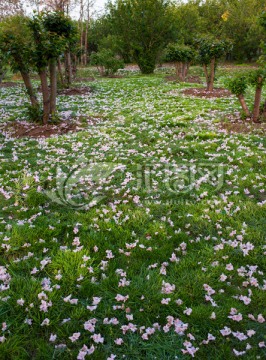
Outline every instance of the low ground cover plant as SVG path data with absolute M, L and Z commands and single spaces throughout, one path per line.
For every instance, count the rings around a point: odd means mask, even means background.
M 266 358 L 265 321 L 265 235 L 266 197 L 265 190 L 266 168 L 265 133 L 250 129 L 246 135 L 241 132 L 229 134 L 220 122 L 241 109 L 235 95 L 218 98 L 197 98 L 183 95 L 182 91 L 191 84 L 167 82 L 162 74 L 150 76 L 131 75 L 117 79 L 101 78 L 93 82 L 93 92 L 76 96 L 61 95 L 58 100 L 58 113 L 61 118 L 82 118 L 83 126 L 80 131 L 54 137 L 33 139 L 29 137 L 17 139 L 11 136 L 7 125 L 17 121 L 26 122 L 27 96 L 20 86 L 0 89 L 0 245 L 0 359 L 10 360 L 43 359 L 139 359 L 234 359 L 240 356 L 244 359 Z M 246 95 L 247 106 L 251 107 L 253 96 L 249 88 Z M 226 78 L 220 77 L 216 86 L 223 86 Z

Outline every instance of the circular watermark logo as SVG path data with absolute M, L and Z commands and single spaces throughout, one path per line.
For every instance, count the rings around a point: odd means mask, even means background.
M 56 187 L 52 190 L 46 190 L 45 193 L 53 202 L 79 210 L 87 209 L 93 207 L 107 197 L 104 189 L 104 185 L 110 176 L 119 169 L 118 164 L 110 162 L 98 162 L 81 157 L 80 157 L 71 168 L 66 170 L 60 165 L 56 170 Z

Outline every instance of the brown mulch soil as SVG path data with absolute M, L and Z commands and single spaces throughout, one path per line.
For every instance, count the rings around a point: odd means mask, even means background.
M 86 95 L 91 93 L 92 91 L 90 87 L 86 87 L 86 86 L 84 87 L 75 87 L 67 89 L 58 89 L 58 95 L 65 95 L 69 96 L 76 95 Z M 39 85 L 38 90 L 40 92 L 41 92 L 41 88 Z
M 170 76 L 166 76 L 165 79 L 166 81 L 170 81 L 168 82 L 174 81 L 178 82 L 178 80 L 176 76 L 174 75 L 168 75 Z
M 202 82 L 199 76 L 189 76 L 186 80 L 186 82 L 191 83 L 196 83 L 201 84 Z
M 122 75 L 108 75 L 107 78 L 124 78 L 124 76 Z
M 71 132 L 77 132 L 81 131 L 85 129 L 87 125 L 94 125 L 99 122 L 103 121 L 102 117 L 85 117 L 81 115 L 78 118 L 65 120 L 57 124 L 51 124 L 43 125 L 35 123 L 31 123 L 26 121 L 16 121 L 7 123 L 0 127 L 0 132 L 8 136 L 15 138 L 21 138 L 25 137 L 36 138 L 48 138 L 54 135 L 62 135 Z
M 202 83 L 202 82 L 199 76 L 189 76 L 185 81 L 185 82 L 190 83 L 198 83 L 198 84 Z M 179 82 L 179 81 L 175 75 L 170 75 L 165 77 L 165 80 L 170 82 L 172 81 Z
M 74 95 L 86 95 L 91 93 L 92 91 L 90 87 L 76 87 L 78 88 L 63 89 L 58 91 L 58 94 L 61 95 L 73 96 Z
M 58 125 L 51 124 L 43 125 L 25 122 L 20 122 L 16 121 L 16 122 L 7 123 L 3 129 L 3 132 L 7 133 L 11 136 L 15 138 L 31 137 L 34 138 L 46 138 L 50 137 L 54 135 L 58 135 L 65 134 L 71 131 L 74 132 L 79 131 L 76 124 L 70 121 L 58 124 Z
M 230 91 L 226 89 L 221 88 L 217 88 L 212 91 L 208 91 L 204 88 L 190 88 L 183 90 L 182 94 L 193 96 L 205 98 L 216 98 L 227 97 L 232 95 Z
M 0 88 L 6 88 L 13 87 L 21 85 L 20 84 L 16 82 L 4 82 L 0 84 Z
M 77 78 L 76 77 L 75 82 L 86 82 L 93 81 L 97 80 L 93 77 L 85 77 L 81 78 Z
M 235 119 L 228 122 L 221 122 L 220 124 L 220 128 L 225 130 L 229 133 L 241 133 L 245 134 L 256 133 L 266 133 L 266 123 L 255 123 L 253 122 L 249 119 L 244 121 L 239 119 Z

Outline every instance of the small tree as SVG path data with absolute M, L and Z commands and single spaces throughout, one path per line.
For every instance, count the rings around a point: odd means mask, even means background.
M 9 54 L 11 67 L 14 72 L 20 71 L 22 77 L 33 108 L 39 106 L 36 95 L 31 82 L 30 75 L 30 70 L 33 64 L 33 59 L 32 57 L 34 46 L 29 28 L 28 27 L 28 19 L 19 15 L 7 18 L 2 22 L 0 24 L 0 47 L 1 51 L 5 54 Z
M 253 72 L 248 75 L 238 75 L 232 79 L 231 79 L 226 83 L 231 92 L 237 96 L 240 102 L 242 108 L 246 116 L 248 117 L 252 116 L 252 120 L 255 122 L 258 122 L 260 117 L 261 99 L 263 85 L 265 82 L 266 77 L 266 73 L 264 69 L 260 69 Z M 244 98 L 245 92 L 249 84 L 255 87 L 255 91 L 254 100 L 253 110 L 252 115 L 249 110 Z
M 41 82 L 41 86 L 43 98 L 43 123 L 47 124 L 50 117 L 55 115 L 56 111 L 57 79 L 57 69 L 56 67 L 58 58 L 64 51 L 67 46 L 69 39 L 71 39 L 71 34 L 73 27 L 70 19 L 61 13 L 51 13 L 42 13 L 33 17 L 29 22 L 29 26 L 32 32 L 35 45 L 34 55 L 33 53 L 35 67 L 39 75 Z M 47 71 L 48 66 L 49 67 L 50 83 L 50 90 L 48 86 Z
M 227 86 L 232 93 L 237 96 L 241 105 L 243 111 L 247 117 L 250 117 L 250 112 L 247 105 L 244 97 L 247 89 L 248 85 L 247 77 L 241 74 L 231 79 L 227 82 Z
M 173 62 L 175 66 L 176 71 L 176 75 L 179 80 L 183 82 L 186 78 L 188 73 L 189 68 L 191 63 L 195 57 L 195 52 L 191 47 L 181 44 L 175 43 L 177 44 L 169 44 L 166 49 L 166 61 Z
M 199 62 L 203 67 L 206 79 L 207 87 L 207 91 L 213 91 L 214 87 L 215 73 L 218 63 L 218 60 L 228 52 L 232 47 L 231 41 L 226 40 L 221 40 L 215 39 L 211 37 L 200 38 L 197 42 L 198 52 L 198 58 Z
M 96 66 L 101 76 L 105 76 L 112 75 L 116 73 L 118 69 L 123 68 L 124 68 L 124 64 L 122 60 L 120 60 L 111 50 L 105 49 L 103 49 L 99 51 L 99 52 L 91 54 L 90 62 L 91 64 Z
M 37 70 L 41 81 L 41 86 L 43 101 L 42 119 L 44 124 L 47 124 L 49 119 L 55 115 L 56 111 L 57 79 L 57 74 L 56 67 L 58 58 L 64 51 L 71 37 L 73 27 L 71 20 L 60 13 L 43 13 L 35 16 L 31 19 L 25 17 L 17 16 L 6 19 L 0 26 L 0 48 L 10 54 L 11 63 L 13 70 L 20 71 L 23 79 L 33 107 L 39 110 L 39 105 L 32 86 L 30 75 L 30 70 Z M 47 71 L 49 67 L 50 90 L 48 84 Z

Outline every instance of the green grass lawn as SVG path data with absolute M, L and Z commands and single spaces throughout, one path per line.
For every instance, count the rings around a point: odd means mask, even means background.
M 253 359 L 266 359 L 266 295 L 265 259 L 266 249 L 265 134 L 257 133 L 228 135 L 220 124 L 221 120 L 241 109 L 235 97 L 204 99 L 183 96 L 182 89 L 201 85 L 165 82 L 163 71 L 153 76 L 128 75 L 118 79 L 99 79 L 91 84 L 93 92 L 86 96 L 59 96 L 59 114 L 83 117 L 82 131 L 44 139 L 14 139 L 2 131 L 0 135 L 0 360 L 53 359 L 90 359 L 167 360 L 182 359 L 221 360 L 239 357 Z M 21 87 L 0 89 L 0 130 L 7 121 L 26 121 L 26 95 Z M 221 87 L 232 71 L 220 69 L 216 85 Z M 247 101 L 251 105 L 251 90 Z

